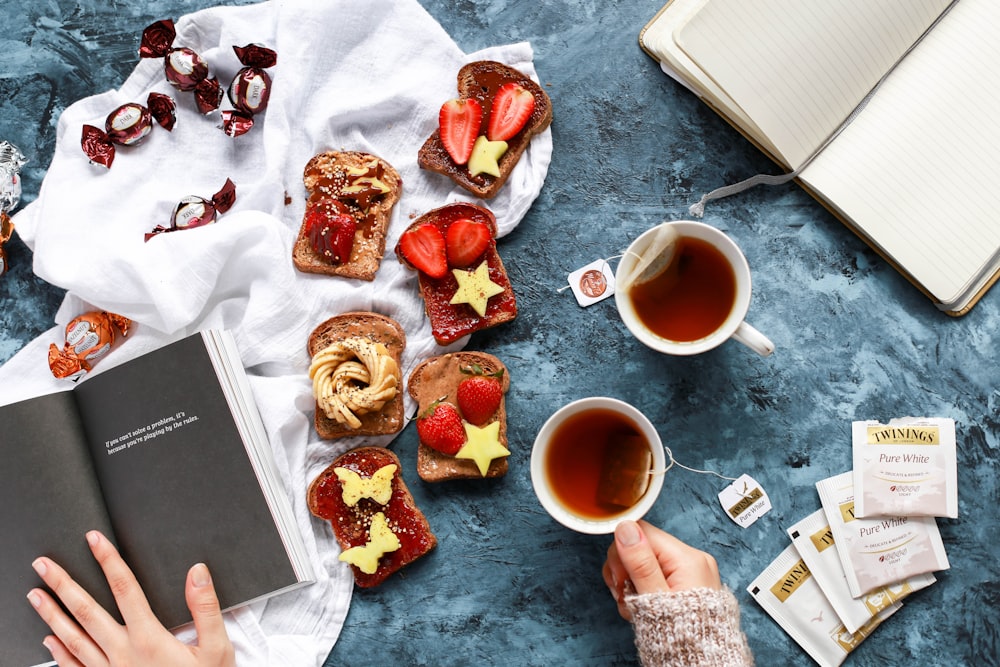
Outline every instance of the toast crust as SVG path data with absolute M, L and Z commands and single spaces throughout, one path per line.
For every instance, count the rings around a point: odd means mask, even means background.
M 497 410 L 488 422 L 499 421 L 499 442 L 509 450 L 507 436 L 506 394 L 510 385 L 509 372 L 501 360 L 487 353 L 474 351 L 460 351 L 430 358 L 424 361 L 413 370 L 408 379 L 408 392 L 418 404 L 418 415 L 423 413 L 431 404 L 441 400 L 457 405 L 456 396 L 458 385 L 470 375 L 466 372 L 477 364 L 486 375 L 502 371 L 500 379 L 503 397 Z M 482 479 L 483 477 L 474 461 L 449 456 L 420 442 L 418 446 L 417 465 L 418 476 L 426 482 L 437 482 L 459 479 Z M 508 457 L 501 457 L 491 461 L 485 477 L 490 478 L 501 477 L 508 472 Z
M 386 241 L 393 208 L 401 196 L 402 180 L 397 171 L 386 161 L 372 154 L 353 151 L 336 152 L 332 151 L 318 154 L 311 158 L 304 168 L 303 179 L 307 194 L 306 211 L 292 250 L 293 263 L 299 271 L 373 281 L 384 254 Z M 333 200 L 340 202 L 355 220 L 357 227 L 349 261 L 333 264 L 314 250 L 306 228 L 308 214 L 311 210 L 328 208 Z M 380 174 L 379 180 L 388 187 L 388 191 L 373 198 L 370 203 L 343 191 L 356 178 L 348 173 L 350 169 Z
M 396 321 L 386 316 L 371 312 L 350 312 L 332 317 L 316 327 L 310 335 L 307 344 L 307 352 L 311 358 L 330 345 L 352 338 L 359 337 L 384 346 L 394 360 L 398 373 L 406 343 L 405 332 Z M 314 425 L 320 437 L 328 440 L 342 437 L 387 435 L 399 432 L 405 424 L 402 377 L 396 375 L 396 395 L 384 404 L 380 410 L 357 415 L 362 425 L 353 429 L 327 416 L 317 401 L 315 410 Z
M 367 574 L 355 565 L 351 565 L 357 587 L 365 588 L 377 587 L 398 570 L 426 554 L 436 546 L 437 541 L 424 514 L 419 509 L 402 477 L 399 459 L 392 451 L 382 447 L 361 447 L 348 451 L 336 459 L 312 481 L 307 491 L 307 502 L 310 512 L 317 517 L 330 521 L 334 535 L 343 551 L 356 547 L 363 547 L 368 541 L 372 517 L 381 511 L 401 544 L 399 549 L 382 555 L 375 573 Z M 342 483 L 335 472 L 337 468 L 346 468 L 363 478 L 369 478 L 385 465 L 396 465 L 396 470 L 392 475 L 390 500 L 384 505 L 364 496 L 352 507 L 344 503 Z
M 482 260 L 487 262 L 490 280 L 503 288 L 503 292 L 489 299 L 484 316 L 480 316 L 470 305 L 465 303 L 451 304 L 451 300 L 458 288 L 457 278 L 449 271 L 443 278 L 434 278 L 418 270 L 419 288 L 432 329 L 432 335 L 439 344 L 446 345 L 474 332 L 495 326 L 513 320 L 517 314 L 516 297 L 502 261 L 497 251 L 495 239 L 497 230 L 495 216 L 487 208 L 464 202 L 458 202 L 434 209 L 417 218 L 407 229 L 414 228 L 426 223 L 432 223 L 445 234 L 449 225 L 456 220 L 464 218 L 485 223 L 490 230 L 492 237 Z M 397 245 L 396 253 L 401 262 L 407 264 Z
M 418 151 L 418 163 L 420 167 L 449 177 L 456 183 L 478 197 L 488 199 L 495 197 L 503 186 L 533 137 L 548 128 L 552 120 L 552 103 L 547 93 L 529 77 L 516 69 L 495 61 L 475 61 L 460 68 L 457 77 L 458 98 L 474 98 L 481 104 L 483 113 L 479 135 L 485 135 L 494 96 L 502 84 L 515 81 L 533 94 L 536 106 L 524 127 L 517 135 L 507 140 L 508 148 L 498 162 L 500 177 L 487 174 L 471 175 L 467 167 L 454 162 L 441 141 L 439 128 L 435 130 Z

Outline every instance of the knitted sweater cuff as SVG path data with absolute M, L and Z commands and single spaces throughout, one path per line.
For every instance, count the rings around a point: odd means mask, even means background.
M 646 667 L 671 665 L 701 667 L 751 666 L 753 658 L 740 627 L 740 614 L 738 602 L 729 589 L 698 588 L 684 591 L 626 595 L 625 602 L 632 616 L 636 645 L 641 663 Z

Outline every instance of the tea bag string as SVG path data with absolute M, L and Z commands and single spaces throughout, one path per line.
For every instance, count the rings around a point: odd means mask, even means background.
M 781 175 L 758 174 L 737 183 L 723 186 L 703 195 L 700 200 L 689 207 L 689 213 L 696 218 L 703 217 L 706 204 L 710 201 L 734 195 L 761 184 L 768 185 L 780 185 L 795 179 L 856 119 L 887 80 L 900 64 L 950 11 L 957 4 L 958 0 L 953 0 L 937 17 L 915 42 L 909 46 L 876 83 L 838 127 L 795 169 Z
M 738 478 L 729 477 L 715 471 L 709 470 L 702 470 L 696 469 L 683 465 L 675 459 L 671 450 L 668 446 L 664 445 L 664 449 L 669 459 L 669 464 L 661 471 L 651 471 L 651 475 L 664 475 L 675 466 L 699 474 L 708 474 L 716 476 L 724 480 L 731 481 L 737 481 Z

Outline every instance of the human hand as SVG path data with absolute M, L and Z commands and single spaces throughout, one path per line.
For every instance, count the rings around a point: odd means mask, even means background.
M 188 573 L 185 594 L 198 637 L 198 646 L 189 646 L 176 639 L 155 617 L 135 577 L 114 546 L 100 532 L 92 531 L 86 534 L 92 553 L 102 568 L 125 624 L 121 625 L 57 564 L 49 558 L 39 557 L 32 565 L 40 577 L 62 602 L 72 616 L 68 615 L 45 590 L 33 589 L 27 595 L 29 601 L 54 634 L 45 638 L 43 642 L 60 667 L 112 667 L 139 665 L 146 667 L 235 667 L 235 651 L 227 635 L 218 600 L 207 567 L 202 564 L 194 565 Z
M 722 585 L 716 561 L 713 556 L 692 547 L 645 521 L 622 521 L 615 530 L 615 540 L 609 548 L 606 561 L 602 569 L 603 578 L 617 604 L 620 615 L 631 622 L 631 615 L 624 602 L 625 582 L 630 580 L 637 594 L 679 591 L 702 587 L 721 589 Z

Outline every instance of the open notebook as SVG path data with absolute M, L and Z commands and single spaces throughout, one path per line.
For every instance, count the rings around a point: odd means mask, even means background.
M 1000 276 L 1000 126 L 996 119 L 1000 101 L 1000 43 L 994 26 L 1000 25 L 1000 2 L 991 0 L 832 0 L 823 3 L 794 0 L 671 0 L 640 33 L 640 45 L 669 74 L 698 95 L 788 172 L 799 170 L 798 182 L 879 252 L 943 310 L 955 316 L 967 312 Z

